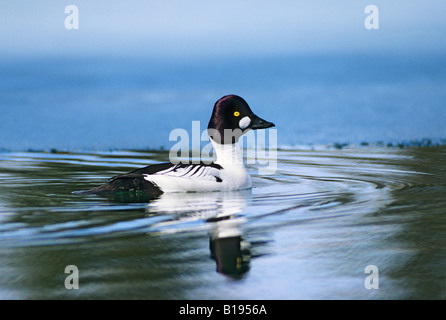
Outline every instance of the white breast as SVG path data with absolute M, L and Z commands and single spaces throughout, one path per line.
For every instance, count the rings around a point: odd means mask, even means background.
M 169 169 L 150 175 L 144 175 L 145 179 L 155 184 L 164 192 L 189 192 L 193 191 L 198 192 L 247 189 L 252 187 L 251 179 L 241 157 L 238 143 L 229 145 L 221 145 L 211 140 L 217 155 L 217 159 L 215 163 L 221 166 L 221 169 L 211 166 L 201 165 L 194 165 L 182 167 L 175 170 Z
M 195 176 L 184 176 L 172 175 L 168 173 L 164 174 L 159 174 L 145 175 L 144 178 L 149 181 L 155 184 L 164 192 L 188 192 L 193 191 L 202 192 L 228 190 L 237 190 L 250 188 L 252 186 L 250 177 L 246 170 L 241 170 L 241 168 L 232 168 L 228 169 L 224 168 L 219 170 L 219 180 L 217 181 L 214 177 L 206 176 L 197 177 Z

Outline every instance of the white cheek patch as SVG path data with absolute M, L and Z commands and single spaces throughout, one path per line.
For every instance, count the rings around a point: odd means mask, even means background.
M 247 116 L 243 117 L 239 122 L 239 127 L 243 130 L 248 127 L 251 122 L 251 119 Z

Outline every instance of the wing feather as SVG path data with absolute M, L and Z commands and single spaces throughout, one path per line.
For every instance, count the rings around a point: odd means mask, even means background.
M 144 168 L 147 170 L 139 169 L 141 170 L 137 173 L 141 173 L 145 176 L 149 178 L 150 175 L 161 175 L 175 177 L 190 178 L 217 181 L 221 181 L 220 174 L 220 170 L 223 168 L 219 165 L 214 163 L 206 164 L 202 163 L 196 164 L 170 164 L 170 166 L 163 166 L 159 168 L 161 170 L 154 171 L 153 168 L 148 169 L 148 167 Z

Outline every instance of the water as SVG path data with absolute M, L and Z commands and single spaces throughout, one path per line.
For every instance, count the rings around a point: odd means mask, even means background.
M 0 69 L 0 298 L 5 299 L 124 299 L 446 299 L 445 209 L 446 205 L 446 107 L 446 63 L 441 56 L 370 56 L 292 57 L 195 61 L 112 58 L 46 58 L 1 60 Z M 269 175 L 259 174 L 255 165 L 248 165 L 254 184 L 253 190 L 209 193 L 166 194 L 148 203 L 126 202 L 124 198 L 103 198 L 72 193 L 99 185 L 114 175 L 153 163 L 168 161 L 168 149 L 177 141 L 169 141 L 169 133 L 176 127 L 190 131 L 192 121 L 200 121 L 202 130 L 206 127 L 213 102 L 226 93 L 241 94 L 258 115 L 276 124 L 279 148 L 276 173 Z M 79 268 L 79 290 L 67 290 L 64 284 L 68 264 Z M 371 264 L 379 269 L 379 289 L 365 288 L 368 275 L 364 271 Z
M 13 151 L 54 149 L 68 151 L 131 149 L 169 149 L 175 142 L 169 141 L 170 132 L 177 127 L 191 131 L 191 121 L 200 121 L 202 130 L 206 129 L 214 102 L 225 94 L 233 93 L 242 96 L 259 116 L 277 124 L 279 146 L 324 145 L 337 143 L 359 144 L 364 143 L 409 144 L 427 139 L 434 144 L 445 144 L 446 130 L 444 123 L 446 116 L 446 60 L 441 55 L 410 56 L 368 55 L 309 57 L 292 56 L 263 58 L 179 60 L 120 58 L 45 58 L 0 60 L 0 148 Z
M 254 166 L 249 166 L 254 186 L 253 190 L 208 193 L 165 194 L 150 203 L 124 203 L 95 196 L 80 196 L 71 192 L 98 185 L 116 173 L 128 171 L 143 164 L 168 160 L 167 152 L 121 152 L 69 153 L 11 152 L 0 154 L 0 297 L 17 299 L 127 298 L 144 299 L 298 299 L 302 298 L 379 299 L 445 298 L 446 266 L 445 238 L 446 174 L 446 147 L 396 148 L 351 147 L 340 150 L 333 148 L 322 150 L 281 150 L 278 155 L 278 172 L 271 176 L 259 176 Z M 67 290 L 64 285 L 66 265 L 77 265 L 80 273 L 79 290 Z M 379 289 L 367 290 L 363 284 L 367 276 L 364 272 L 366 265 L 375 265 L 379 271 Z M 210 242 L 218 254 L 217 260 L 211 258 Z

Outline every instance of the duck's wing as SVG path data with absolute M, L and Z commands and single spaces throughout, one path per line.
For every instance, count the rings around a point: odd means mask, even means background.
M 166 163 L 154 165 L 132 171 L 131 174 L 141 174 L 146 177 L 151 178 L 148 176 L 155 175 L 160 175 L 174 177 L 178 177 L 194 179 L 199 180 L 205 180 L 221 182 L 220 171 L 223 168 L 219 165 L 214 163 L 206 164 L 202 162 L 196 164 L 176 164 Z
M 98 187 L 88 190 L 76 192 L 78 194 L 96 194 L 111 193 L 121 191 L 144 191 L 150 193 L 154 195 L 158 195 L 163 193 L 158 187 L 151 182 L 144 179 L 144 174 L 153 174 L 167 169 L 173 166 L 171 163 L 162 163 L 160 164 L 150 165 L 143 168 L 137 169 L 125 174 L 121 174 L 108 179 L 106 183 Z
M 137 169 L 125 174 L 118 175 L 111 178 L 104 185 L 88 190 L 77 192 L 79 194 L 106 194 L 124 191 L 138 191 L 151 196 L 149 197 L 156 197 L 162 194 L 163 192 L 156 183 L 150 181 L 150 177 L 157 176 L 179 177 L 188 178 L 199 181 L 212 181 L 221 182 L 220 174 L 221 166 L 215 163 L 207 164 L 202 162 L 198 164 L 180 164 L 164 163 L 152 165 Z
M 177 165 L 170 163 L 159 163 L 161 164 L 156 164 L 145 166 L 147 167 L 139 168 L 128 173 L 129 174 L 144 174 L 142 175 L 149 174 L 154 174 L 167 170 L 171 169 Z M 111 178 L 112 179 L 116 177 Z

